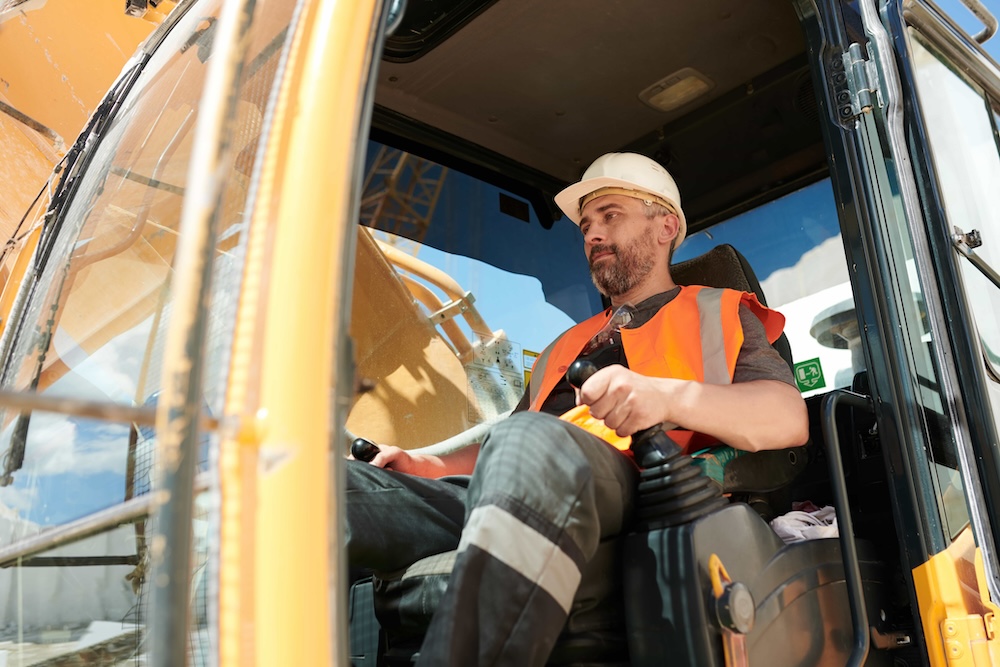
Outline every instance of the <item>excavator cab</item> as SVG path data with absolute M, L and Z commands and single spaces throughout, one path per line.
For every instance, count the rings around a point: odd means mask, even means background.
M 837 537 L 785 545 L 766 521 L 792 509 L 792 501 L 808 500 L 839 507 L 834 480 L 847 484 L 829 461 L 843 465 L 840 426 L 834 426 L 828 439 L 821 424 L 866 417 L 870 408 L 861 398 L 856 405 L 822 408 L 823 392 L 809 399 L 815 435 L 809 445 L 791 450 L 727 457 L 723 447 L 697 458 L 682 457 L 643 472 L 644 478 L 656 476 L 659 497 L 666 489 L 690 487 L 692 478 L 703 477 L 703 484 L 640 510 L 629 532 L 603 543 L 585 573 L 564 631 L 548 664 L 655 665 L 668 658 L 676 664 L 724 664 L 725 654 L 773 665 L 847 663 L 858 650 L 857 628 L 871 623 L 880 638 L 896 631 L 886 615 L 891 606 L 892 582 L 875 544 L 862 540 L 846 558 Z M 352 585 L 350 596 L 351 659 L 355 665 L 408 665 L 417 657 L 423 634 L 446 589 L 455 552 L 431 555 L 398 572 L 379 572 Z M 675 280 L 683 284 L 703 284 L 751 291 L 768 301 L 747 259 L 730 244 L 720 244 L 705 253 L 675 263 Z M 807 332 L 793 327 L 775 345 L 793 369 L 792 349 Z M 880 649 L 870 652 L 867 664 L 892 664 L 891 655 Z M 564 240 L 553 232 L 561 222 L 537 233 L 553 245 Z M 561 251 L 556 244 L 544 252 L 521 252 L 517 262 Z M 429 216 L 429 227 L 447 221 L 448 211 Z M 423 247 L 413 254 L 435 260 L 434 249 Z M 471 442 L 481 437 L 485 428 L 479 427 L 464 435 Z M 563 254 L 582 254 L 577 237 Z M 707 504 L 700 496 L 709 487 L 718 489 Z M 484 313 L 500 305 L 477 299 Z M 461 412 L 462 396 L 455 396 L 450 410 Z M 397 257 L 400 249 L 381 245 L 389 257 Z M 531 294 L 520 290 L 512 298 L 523 303 Z M 370 285 L 372 280 L 358 275 L 354 285 Z M 719 470 L 710 483 L 709 458 Z M 399 360 L 398 368 L 415 368 L 418 364 Z M 427 243 L 449 243 L 427 233 Z M 399 322 L 409 308 L 386 319 Z M 460 354 L 450 347 L 444 355 L 453 360 Z M 502 221 L 508 216 L 502 209 L 492 215 Z M 813 304 L 813 320 L 825 309 Z M 448 259 L 437 259 L 442 267 L 453 266 Z M 852 512 L 843 495 L 844 513 Z M 369 270 L 359 261 L 355 271 Z M 776 641 L 781 637 L 795 637 L 795 641 Z M 840 362 L 850 365 L 849 353 Z M 409 259 L 409 269 L 419 266 Z
M 7 241 L 0 257 L 0 658 L 0 664 L 311 665 L 412 658 L 399 643 L 352 651 L 366 631 L 350 632 L 341 519 L 343 457 L 353 436 L 415 448 L 474 436 L 516 405 L 534 356 L 556 335 L 604 307 L 589 279 L 578 230 L 555 209 L 551 198 L 598 156 L 611 151 L 640 152 L 665 166 L 677 180 L 690 232 L 674 258 L 679 268 L 730 245 L 752 267 L 770 306 L 784 313 L 795 379 L 809 410 L 812 437 L 802 454 L 784 458 L 781 484 L 761 495 L 747 455 L 724 466 L 721 485 L 744 482 L 737 499 L 681 521 L 658 515 L 608 547 L 595 599 L 609 597 L 624 627 L 607 636 L 608 660 L 702 664 L 1000 664 L 994 625 L 1000 593 L 1000 465 L 995 187 L 1000 175 L 1000 67 L 989 51 L 997 19 L 974 0 L 944 10 L 931 0 L 788 0 L 684 2 L 301 0 L 136 0 L 9 0 L 0 3 L 0 224 Z M 835 510 L 839 536 L 785 546 L 760 515 L 808 502 Z M 572 637 L 554 660 L 578 663 L 596 644 Z

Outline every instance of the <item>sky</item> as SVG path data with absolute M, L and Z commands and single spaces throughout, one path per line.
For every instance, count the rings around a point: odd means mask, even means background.
M 936 0 L 936 4 L 947 13 L 965 30 L 974 35 L 983 29 L 982 23 L 958 0 Z M 1000 33 L 992 37 L 984 46 L 985 50 L 996 60 L 1000 63 Z M 1000 0 L 981 0 L 982 4 L 1000 20 Z

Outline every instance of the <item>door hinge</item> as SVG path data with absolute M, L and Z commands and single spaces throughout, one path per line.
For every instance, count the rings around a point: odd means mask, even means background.
M 840 111 L 841 119 L 854 118 L 869 112 L 874 108 L 882 106 L 882 100 L 879 88 L 879 77 L 876 62 L 865 57 L 865 52 L 860 44 L 852 43 L 843 57 L 846 90 L 841 92 L 837 99 L 843 102 Z
M 958 667 L 997 664 L 996 659 L 1000 657 L 1000 646 L 997 645 L 992 612 L 982 616 L 974 614 L 963 617 L 949 617 L 941 623 L 941 632 L 948 666 Z

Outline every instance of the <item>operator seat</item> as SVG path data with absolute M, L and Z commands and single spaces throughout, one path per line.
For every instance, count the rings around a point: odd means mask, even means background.
M 735 500 L 746 502 L 768 521 L 776 515 L 775 507 L 785 503 L 781 490 L 786 489 L 805 468 L 808 461 L 807 445 L 788 449 L 757 452 L 751 455 L 726 445 L 721 445 L 705 451 L 693 453 L 696 463 L 707 476 L 722 486 L 724 493 L 733 494 Z M 730 244 L 722 244 L 697 257 L 672 265 L 671 271 L 674 281 L 680 285 L 702 285 L 710 287 L 734 289 L 754 294 L 760 303 L 766 306 L 767 302 L 757 278 L 745 257 Z M 794 369 L 790 346 L 786 336 L 783 332 L 772 345 L 790 368 Z M 783 511 L 788 508 L 778 506 L 778 510 Z
M 729 244 L 721 244 L 703 254 L 691 259 L 671 265 L 671 273 L 675 283 L 682 285 L 701 285 L 710 287 L 734 289 L 754 294 L 762 305 L 767 306 L 767 302 L 759 282 L 749 263 L 741 253 Z M 782 333 L 773 345 L 775 349 L 792 369 L 793 365 L 791 350 L 787 337 Z

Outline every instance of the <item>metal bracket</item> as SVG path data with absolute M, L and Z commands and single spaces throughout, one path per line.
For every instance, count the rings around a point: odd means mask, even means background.
M 474 295 L 470 292 L 466 292 L 462 298 L 451 301 L 439 310 L 431 314 L 429 318 L 432 324 L 437 325 L 454 318 L 468 311 L 475 301 Z
M 845 110 L 849 104 L 850 111 L 849 118 L 855 118 L 877 107 L 881 109 L 883 102 L 879 89 L 879 79 L 877 67 L 875 62 L 866 58 L 861 45 L 853 42 L 843 57 L 843 61 L 846 89 L 849 95 L 841 109 L 841 119 L 846 119 L 848 114 Z M 840 95 L 837 102 L 841 101 Z
M 984 657 L 988 659 L 990 654 L 987 646 L 989 642 L 994 641 L 988 636 L 984 617 L 974 614 L 963 617 L 949 617 L 942 621 L 940 627 L 944 645 L 945 655 L 948 665 L 961 665 L 979 663 L 978 658 Z
M 953 227 L 954 231 L 953 239 L 956 244 L 962 244 L 971 249 L 979 248 L 983 243 L 981 234 L 978 230 L 974 229 L 968 232 L 965 232 L 958 227 Z
M 912 644 L 912 638 L 908 633 L 901 631 L 892 631 L 883 633 L 872 625 L 871 632 L 872 643 L 877 649 L 886 650 L 898 649 L 907 647 Z
M 163 0 L 125 0 L 125 14 L 135 18 L 143 18 L 151 6 L 155 10 L 162 1 Z
M 126 0 L 125 5 L 125 11 L 126 15 L 138 18 L 141 18 L 145 13 L 149 4 L 147 0 Z
M 993 267 L 973 250 L 983 244 L 982 236 L 979 231 L 974 229 L 967 233 L 955 226 L 952 238 L 952 245 L 956 250 L 973 264 L 995 287 L 1000 288 L 1000 274 Z

